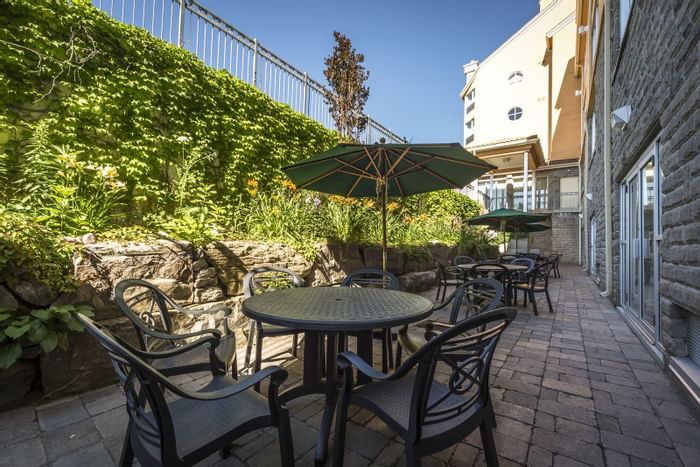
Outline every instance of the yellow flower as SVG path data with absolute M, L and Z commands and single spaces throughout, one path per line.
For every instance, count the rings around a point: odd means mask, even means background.
M 386 207 L 389 212 L 392 212 L 399 208 L 399 204 L 396 202 L 392 201 L 388 203 Z
M 366 208 L 374 208 L 375 206 L 375 202 L 373 199 L 369 198 L 366 198 L 362 200 L 362 205 Z
M 284 187 L 285 187 L 290 190 L 290 191 L 295 192 L 297 189 L 296 185 L 290 180 L 289 179 L 285 179 L 282 183 Z
M 259 187 L 257 180 L 253 179 L 249 179 L 247 182 L 247 187 L 246 189 L 251 196 L 255 197 L 258 191 L 258 185 Z

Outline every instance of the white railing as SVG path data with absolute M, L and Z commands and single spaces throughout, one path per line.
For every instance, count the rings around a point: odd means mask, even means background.
M 273 99 L 286 104 L 331 129 L 335 128 L 325 96 L 324 86 L 261 45 L 255 38 L 251 38 L 193 0 L 92 0 L 94 5 L 118 21 L 146 29 L 154 36 L 188 50 L 209 66 L 217 69 L 226 70 L 232 75 L 260 89 Z M 373 143 L 384 137 L 387 142 L 400 143 L 406 140 L 368 117 L 368 124 L 360 138 L 362 142 Z

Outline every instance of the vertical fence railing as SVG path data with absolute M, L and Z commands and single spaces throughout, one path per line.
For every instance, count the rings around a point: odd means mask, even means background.
M 255 38 L 251 38 L 193 0 L 92 0 L 94 5 L 118 21 L 146 29 L 154 36 L 188 50 L 210 67 L 227 71 L 232 75 L 256 87 L 275 100 L 283 103 L 317 121 L 328 128 L 335 129 L 326 99 L 324 86 L 290 64 L 260 44 Z M 368 125 L 359 137 L 362 142 L 371 143 L 383 138 L 388 142 L 400 143 L 406 141 L 384 126 L 368 117 Z

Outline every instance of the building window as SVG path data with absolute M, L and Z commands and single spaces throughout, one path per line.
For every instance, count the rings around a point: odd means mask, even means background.
M 620 39 L 622 40 L 625 34 L 627 26 L 633 3 L 633 0 L 620 0 L 620 6 L 619 4 L 620 14 Z
M 523 113 L 523 112 L 522 108 L 518 107 L 512 107 L 508 112 L 508 116 L 509 120 L 514 121 L 518 120 L 522 117 Z
M 547 209 L 548 205 L 547 200 L 548 202 L 548 180 L 546 176 L 535 176 L 534 200 L 535 206 L 533 207 L 537 210 Z
M 599 27 L 598 6 L 596 1 L 595 7 L 593 13 L 593 17 L 591 35 L 591 62 L 595 63 L 597 55 L 597 52 Z
M 509 84 L 513 84 L 520 83 L 523 79 L 523 73 L 520 71 L 515 71 L 509 76 L 508 81 Z
M 473 142 L 474 138 L 475 122 L 473 117 L 472 119 L 471 119 L 465 123 L 465 145 L 467 145 L 472 142 Z

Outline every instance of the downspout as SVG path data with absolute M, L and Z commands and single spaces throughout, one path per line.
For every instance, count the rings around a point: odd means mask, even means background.
M 609 1 L 606 1 L 604 7 L 603 31 L 604 53 L 604 111 L 603 126 L 604 132 L 603 136 L 604 140 L 604 204 L 605 226 L 605 282 L 606 286 L 605 291 L 600 294 L 606 297 L 612 295 L 612 240 L 611 167 L 611 127 L 610 123 L 611 105 L 611 18 Z

